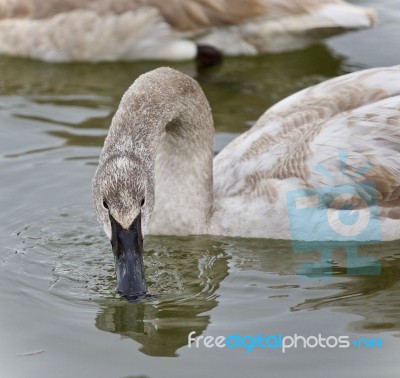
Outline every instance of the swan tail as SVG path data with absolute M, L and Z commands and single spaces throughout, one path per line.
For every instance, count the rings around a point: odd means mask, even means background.
M 323 39 L 349 31 L 373 27 L 376 23 L 377 17 L 376 13 L 373 9 L 360 7 L 342 2 L 325 4 L 314 9 L 300 9 L 298 14 L 287 14 L 282 17 L 270 17 L 246 24 L 241 27 L 241 34 L 246 42 L 250 45 L 254 47 L 256 51 L 260 53 L 267 52 L 279 52 L 299 49 Z
M 377 14 L 373 9 L 360 7 L 345 3 L 340 3 L 336 4 L 330 4 L 323 7 L 314 15 L 317 22 L 325 23 L 326 27 L 337 27 L 346 30 L 353 30 L 373 27 L 377 21 Z

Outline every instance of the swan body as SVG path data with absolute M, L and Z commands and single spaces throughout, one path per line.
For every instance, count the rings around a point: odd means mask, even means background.
M 208 103 L 201 89 L 193 79 L 172 69 L 161 68 L 140 76 L 125 94 L 115 115 L 101 155 L 93 186 L 95 208 L 108 236 L 111 237 L 107 211 L 103 209 L 102 200 L 108 201 L 109 210 L 124 228 L 128 228 L 139 212 L 138 203 L 145 197 L 144 213 L 145 233 L 171 235 L 209 234 L 235 236 L 290 239 L 286 194 L 290 191 L 326 187 L 332 188 L 372 180 L 376 186 L 384 239 L 400 238 L 400 84 L 400 66 L 365 70 L 339 77 L 300 91 L 271 107 L 253 127 L 230 143 L 214 159 L 213 154 L 213 121 Z M 357 201 L 363 194 L 359 187 L 351 201 Z M 330 204 L 339 212 L 341 204 Z M 339 159 L 344 150 L 346 154 L 346 161 Z M 356 173 L 367 165 L 369 170 Z M 321 171 L 321 165 L 329 174 Z
M 154 59 L 175 60 L 194 59 L 199 54 L 198 47 L 204 45 L 211 46 L 225 55 L 254 55 L 266 52 L 277 52 L 301 48 L 320 39 L 347 31 L 371 27 L 376 22 L 376 15 L 373 10 L 352 5 L 340 0 L 143 0 L 0 0 L 0 53 L 57 62 L 70 61 L 100 61 Z
M 200 87 L 195 80 L 171 68 L 160 68 L 139 77 L 125 93 L 114 117 L 102 151 L 93 181 L 93 195 L 96 214 L 112 243 L 116 261 L 119 290 L 123 293 L 145 292 L 142 256 L 143 242 L 141 238 L 146 234 L 173 235 L 208 234 L 259 238 L 300 239 L 307 241 L 353 241 L 390 240 L 400 238 L 400 66 L 365 70 L 332 79 L 301 91 L 281 101 L 266 111 L 252 127 L 229 144 L 214 158 L 213 147 L 214 129 L 210 107 Z M 299 218 L 295 211 L 309 210 Z M 347 224 L 343 217 L 357 220 Z M 140 261 L 135 265 L 125 261 Z

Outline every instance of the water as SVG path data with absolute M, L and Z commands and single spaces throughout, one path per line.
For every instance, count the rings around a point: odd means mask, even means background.
M 398 359 L 400 327 L 400 265 L 399 242 L 362 247 L 360 254 L 379 259 L 382 274 L 374 276 L 348 276 L 345 251 L 338 251 L 326 265 L 332 272 L 331 279 L 315 278 L 311 268 L 308 280 L 297 274 L 302 264 L 319 259 L 317 253 L 294 253 L 288 241 L 232 239 L 217 237 L 151 237 L 146 240 L 145 262 L 152 299 L 131 304 L 115 295 L 115 280 L 110 246 L 95 220 L 91 205 L 90 187 L 98 156 L 112 116 L 124 91 L 137 76 L 160 65 L 156 63 L 67 64 L 55 65 L 14 58 L 0 57 L 0 144 L 1 200 L 0 231 L 2 246 L 0 254 L 0 376 L 9 378 L 32 377 L 238 377 L 245 374 L 254 377 L 378 377 L 398 377 L 400 363 Z M 201 73 L 192 62 L 171 65 L 198 79 L 211 103 L 216 123 L 216 151 L 252 124 L 266 108 L 297 90 L 328 78 L 363 68 L 399 63 L 400 10 L 396 0 L 358 0 L 358 4 L 372 5 L 380 11 L 380 22 L 376 29 L 334 38 L 327 43 L 298 52 L 252 58 L 228 58 L 223 66 Z M 301 334 L 308 337 L 316 334 L 383 339 L 383 348 L 315 349 L 292 349 L 284 353 L 277 349 L 256 349 L 247 354 L 245 349 L 187 348 L 187 338 L 191 330 L 202 336 Z

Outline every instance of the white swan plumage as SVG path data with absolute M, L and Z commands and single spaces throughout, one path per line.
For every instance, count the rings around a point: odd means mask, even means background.
M 100 61 L 154 59 L 173 60 L 194 59 L 199 53 L 199 46 L 211 46 L 225 55 L 255 55 L 259 53 L 287 51 L 301 48 L 320 39 L 347 31 L 372 27 L 376 20 L 376 14 L 372 9 L 355 6 L 340 0 L 154 0 L 0 0 L 0 54 L 28 57 L 54 62 L 71 61 Z
M 136 196 L 146 198 L 146 232 L 154 234 L 180 235 L 201 234 L 290 239 L 286 198 L 287 191 L 336 186 L 372 181 L 376 184 L 384 239 L 400 238 L 400 84 L 400 66 L 369 69 L 335 78 L 296 93 L 274 105 L 248 130 L 225 147 L 217 156 L 213 159 L 213 123 L 208 103 L 198 84 L 188 76 L 168 68 L 160 68 L 140 76 L 125 94 L 115 115 L 101 155 L 93 186 L 96 211 L 105 227 L 107 234 L 111 235 L 102 201 L 107 201 L 110 210 L 123 227 L 128 227 L 137 215 L 140 207 L 134 203 Z M 349 201 L 356 201 L 364 194 L 359 191 Z M 340 204 L 330 203 L 331 207 L 340 211 Z M 344 150 L 347 161 L 339 159 Z M 331 174 L 321 172 L 320 165 Z
M 247 131 L 228 144 L 215 158 L 213 149 L 214 129 L 210 107 L 198 83 L 188 76 L 169 68 L 160 68 L 140 76 L 125 93 L 114 117 L 102 151 L 93 181 L 93 195 L 96 214 L 112 243 L 115 256 L 119 291 L 128 295 L 146 292 L 142 256 L 144 234 L 173 235 L 206 234 L 261 238 L 298 239 L 309 241 L 378 241 L 400 239 L 400 66 L 369 69 L 334 78 L 294 94 L 274 105 Z M 300 217 L 295 211 L 310 209 Z

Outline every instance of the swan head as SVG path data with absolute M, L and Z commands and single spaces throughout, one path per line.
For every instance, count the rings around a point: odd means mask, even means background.
M 115 259 L 118 291 L 128 297 L 141 297 L 147 290 L 143 265 L 143 235 L 149 232 L 156 234 L 183 235 L 204 233 L 212 200 L 212 187 L 213 143 L 214 130 L 210 107 L 198 83 L 188 76 L 169 68 L 164 67 L 149 72 L 137 78 L 123 96 L 117 111 L 114 116 L 100 156 L 98 167 L 93 180 L 93 194 L 95 211 L 99 220 L 111 242 Z
M 116 154 L 103 159 L 99 164 L 93 180 L 93 198 L 96 215 L 111 243 L 114 256 L 118 292 L 127 297 L 133 299 L 144 295 L 147 290 L 144 271 L 143 256 L 143 236 L 149 221 L 149 215 L 154 205 L 153 178 L 147 174 L 143 164 L 134 157 Z

